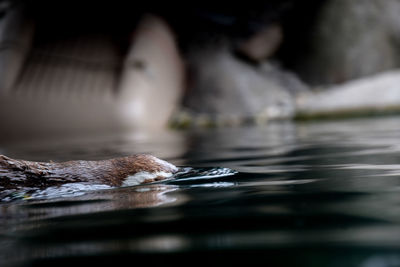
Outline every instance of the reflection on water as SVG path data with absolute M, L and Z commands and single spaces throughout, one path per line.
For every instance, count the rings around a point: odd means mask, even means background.
M 117 188 L 102 184 L 74 183 L 67 183 L 61 185 L 53 186 L 42 189 L 36 188 L 29 188 L 13 190 L 8 190 L 0 191 L 0 202 L 7 202 L 25 200 L 48 200 L 56 198 L 66 198 L 75 197 L 87 194 L 93 191 L 116 189 Z M 146 185 L 136 186 L 135 189 L 138 192 L 152 192 L 154 188 L 165 188 L 165 186 L 155 186 L 155 184 L 167 184 L 172 181 L 175 184 L 181 184 L 190 181 L 201 181 L 211 179 L 217 179 L 222 177 L 234 175 L 237 171 L 222 167 L 200 168 L 182 167 L 179 171 L 169 178 L 161 181 L 149 183 Z M 216 183 L 215 182 L 207 184 L 208 187 L 218 186 L 234 183 Z M 107 192 L 104 191 L 96 194 L 109 195 L 113 195 L 115 191 Z M 123 192 L 118 190 L 115 194 L 119 195 Z M 139 196 L 139 199 L 144 198 L 143 196 Z M 134 203 L 138 202 L 137 198 Z M 132 194 L 129 191 L 128 194 Z
M 185 173 L 168 181 L 132 187 L 90 190 L 78 195 L 47 196 L 1 204 L 0 209 L 1 222 L 0 253 L 0 266 L 53 266 L 74 264 L 107 265 L 145 260 L 147 264 L 182 264 L 183 256 L 193 256 L 199 264 L 211 262 L 222 265 L 264 263 L 273 266 L 398 266 L 400 259 L 400 117 L 305 123 L 276 123 L 263 127 L 249 127 L 184 131 L 144 136 L 120 135 L 88 140 L 79 139 L 61 143 L 36 141 L 29 144 L 11 143 L 0 145 L 0 152 L 14 157 L 40 160 L 93 159 L 113 157 L 142 152 L 151 153 L 181 166 L 190 166 Z

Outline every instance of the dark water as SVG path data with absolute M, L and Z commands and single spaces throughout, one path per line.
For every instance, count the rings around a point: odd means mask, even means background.
M 131 134 L 64 140 L 51 139 L 1 144 L 0 153 L 19 158 L 42 160 L 100 159 L 142 152 L 151 153 L 177 165 L 194 167 L 191 174 L 160 183 L 115 189 L 100 189 L 72 194 L 54 193 L 44 198 L 28 199 L 0 204 L 1 235 L 0 240 L 0 266 L 72 266 L 77 263 L 92 266 L 116 266 L 120 264 L 172 265 L 217 264 L 225 266 L 237 265 L 290 266 L 400 266 L 400 117 L 385 118 L 306 123 L 275 123 L 267 126 L 156 133 L 152 135 Z M 228 169 L 237 170 L 234 175 Z

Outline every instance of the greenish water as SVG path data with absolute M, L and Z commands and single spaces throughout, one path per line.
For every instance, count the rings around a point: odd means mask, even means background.
M 400 117 L 301 123 L 283 122 L 260 127 L 250 127 L 194 130 L 148 134 L 126 134 L 65 140 L 51 139 L 0 144 L 0 153 L 19 158 L 40 160 L 100 159 L 144 152 L 153 154 L 180 166 L 192 167 L 191 171 L 174 179 L 154 184 L 122 188 L 79 191 L 75 194 L 61 194 L 56 188 L 55 194 L 0 204 L 0 266 L 53 266 L 81 264 L 106 266 L 129 263 L 133 266 L 143 260 L 147 265 L 190 265 L 197 264 L 287 266 L 400 266 Z

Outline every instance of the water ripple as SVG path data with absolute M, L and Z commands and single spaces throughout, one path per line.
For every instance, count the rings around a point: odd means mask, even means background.
M 16 259 L 27 265 L 33 262 L 37 265 L 54 266 L 82 261 L 89 264 L 124 264 L 130 260 L 144 259 L 155 265 L 181 261 L 184 255 L 203 262 L 217 258 L 219 265 L 247 265 L 252 259 L 278 266 L 349 266 L 396 265 L 398 261 L 400 222 L 400 117 L 311 123 L 275 124 L 264 127 L 247 127 L 179 132 L 177 138 L 162 139 L 162 135 L 156 134 L 154 140 L 134 141 L 125 138 L 121 141 L 90 143 L 85 150 L 85 144 L 58 146 L 55 153 L 53 148 L 43 148 L 43 143 L 35 150 L 21 145 L 15 152 L 21 159 L 25 156 L 51 158 L 58 155 L 54 160 L 81 156 L 89 158 L 115 156 L 144 152 L 162 156 L 176 165 L 184 166 L 180 172 L 170 179 L 150 184 L 119 188 L 83 188 L 77 185 L 60 189 L 53 188 L 31 196 L 31 200 L 3 203 L 0 210 L 0 229 L 3 233 L 1 241 L 0 260 Z M 13 150 L 9 146 L 0 148 L 6 153 Z

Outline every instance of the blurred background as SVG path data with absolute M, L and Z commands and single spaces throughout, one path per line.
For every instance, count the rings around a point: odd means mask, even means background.
M 36 136 L 86 134 L 125 130 L 142 131 L 176 127 L 228 126 L 252 123 L 263 124 L 271 120 L 311 117 L 397 112 L 400 106 L 399 74 L 396 69 L 400 66 L 400 2 L 395 0 L 323 0 L 301 1 L 291 0 L 279 1 L 275 0 L 244 3 L 197 1 L 180 4 L 147 2 L 138 4 L 132 1 L 111 2 L 77 1 L 16 0 L 0 2 L 0 136 L 3 140 Z
M 60 187 L 21 189 L 11 193 L 7 188 L 7 173 L 0 173 L 0 266 L 70 266 L 77 263 L 100 266 L 144 260 L 158 265 L 188 263 L 187 258 L 209 265 L 216 262 L 227 265 L 271 263 L 275 266 L 399 266 L 400 120 L 400 0 L 322 0 L 208 1 L 164 2 L 154 1 L 0 0 L 0 153 L 13 158 L 40 161 L 55 161 L 107 159 L 140 153 L 149 153 L 177 165 L 193 168 L 193 173 L 158 183 L 108 189 L 79 183 Z

